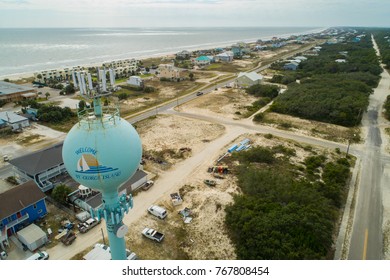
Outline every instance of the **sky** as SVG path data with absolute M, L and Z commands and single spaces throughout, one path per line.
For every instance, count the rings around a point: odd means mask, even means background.
M 390 27 L 390 0 L 60 0 L 0 0 L 0 28 L 11 27 L 214 27 L 279 26 L 325 27 L 336 26 L 363 26 Z

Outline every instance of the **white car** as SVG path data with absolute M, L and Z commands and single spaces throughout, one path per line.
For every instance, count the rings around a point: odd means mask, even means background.
M 45 260 L 49 259 L 49 254 L 45 251 L 39 251 L 28 258 L 25 260 Z

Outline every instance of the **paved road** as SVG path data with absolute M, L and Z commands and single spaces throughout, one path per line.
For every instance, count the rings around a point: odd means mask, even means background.
M 360 183 L 358 187 L 358 195 L 350 244 L 348 259 L 357 260 L 365 259 L 372 260 L 379 260 L 383 259 L 383 232 L 382 228 L 383 218 L 383 208 L 389 207 L 383 202 L 382 191 L 389 183 L 389 179 L 384 171 L 385 167 L 389 165 L 388 160 L 388 156 L 383 152 L 381 132 L 379 126 L 384 122 L 381 116 L 382 106 L 386 98 L 390 93 L 390 76 L 385 69 L 381 76 L 381 80 L 378 86 L 370 97 L 370 103 L 367 111 L 363 116 L 362 124 L 368 131 L 362 157 L 362 166 L 361 170 Z

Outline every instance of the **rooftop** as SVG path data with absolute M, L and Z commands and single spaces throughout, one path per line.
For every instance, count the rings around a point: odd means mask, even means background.
M 47 170 L 58 165 L 63 163 L 62 154 L 62 149 L 63 143 L 60 143 L 46 149 L 31 153 L 11 160 L 10 161 L 11 164 L 30 175 L 35 175 Z
M 0 194 L 0 220 L 9 216 L 19 211 L 24 208 L 37 202 L 46 197 L 45 195 L 39 188 L 33 180 L 30 181 L 15 187 L 5 192 Z
M 7 123 L 13 124 L 18 122 L 27 120 L 28 119 L 24 117 L 16 114 L 12 112 L 7 111 L 5 112 L 0 112 L 0 120 L 2 120 Z
M 0 95 L 5 95 L 23 92 L 32 91 L 36 91 L 33 87 L 29 87 L 11 83 L 3 81 L 0 81 Z
M 247 77 L 253 81 L 261 80 L 263 77 L 263 76 L 255 72 L 248 72 L 250 73 L 244 72 L 240 72 L 238 76 L 238 78 L 243 77 L 241 76 L 245 76 Z

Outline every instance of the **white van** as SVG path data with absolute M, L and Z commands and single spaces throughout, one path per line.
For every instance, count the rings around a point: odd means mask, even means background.
M 34 254 L 25 260 L 47 260 L 49 258 L 49 254 L 48 253 L 44 251 L 39 251 L 41 252 L 38 252 Z
M 149 213 L 161 219 L 163 219 L 167 216 L 167 212 L 164 208 L 154 205 L 153 205 L 149 207 L 148 210 Z

